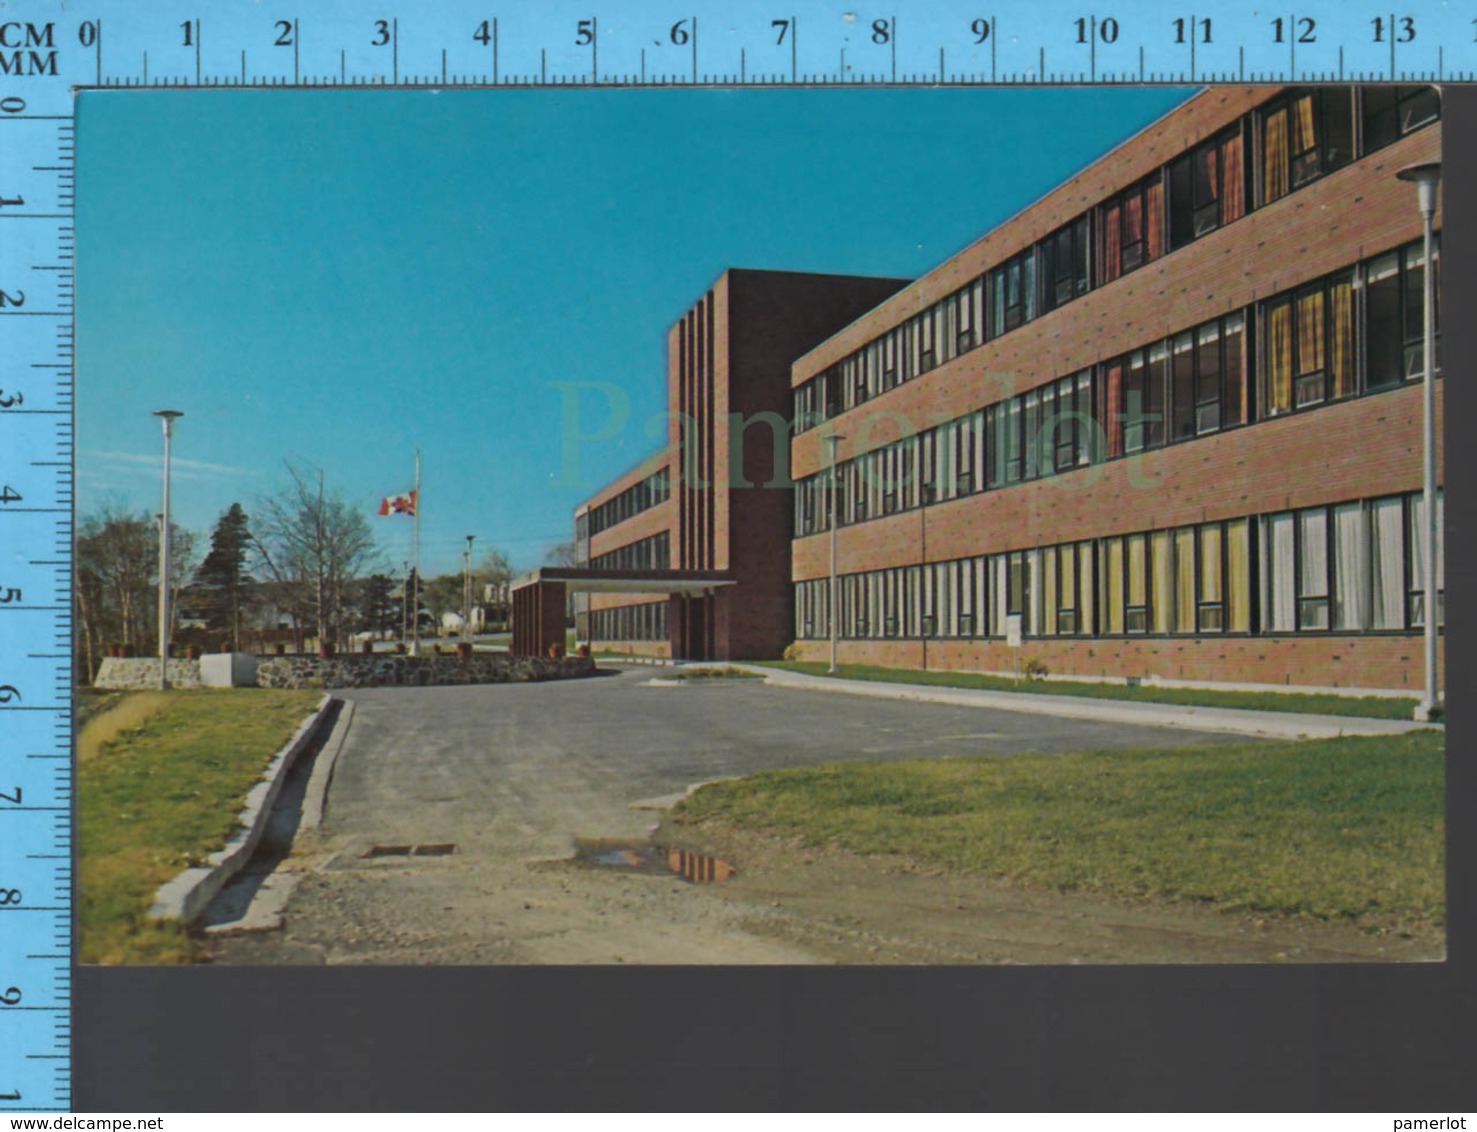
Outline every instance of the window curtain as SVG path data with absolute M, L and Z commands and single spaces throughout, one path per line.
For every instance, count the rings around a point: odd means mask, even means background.
M 1403 605 L 1405 588 L 1402 520 L 1403 512 L 1401 499 L 1396 498 L 1374 501 L 1370 514 L 1371 530 L 1371 576 L 1372 602 L 1370 629 L 1398 630 L 1404 627 Z
M 1146 561 L 1147 539 L 1145 535 L 1128 536 L 1126 543 L 1127 571 L 1127 604 L 1132 607 L 1141 608 L 1147 605 L 1146 578 Z
M 1283 302 L 1268 310 L 1268 336 L 1267 353 L 1268 369 L 1265 407 L 1267 415 L 1285 412 L 1291 408 L 1292 364 L 1292 307 L 1290 302 Z
M 1089 542 L 1077 543 L 1078 561 L 1078 584 L 1079 606 L 1078 633 L 1092 634 L 1095 626 L 1093 545 Z
M 1227 612 L 1225 626 L 1230 632 L 1246 632 L 1250 631 L 1249 525 L 1246 519 L 1228 523 L 1226 530 L 1227 555 L 1227 575 L 1225 582 Z
M 1123 364 L 1121 359 L 1108 364 L 1105 369 L 1105 409 L 1102 420 L 1106 435 L 1108 458 L 1124 454 L 1123 387 Z
M 1200 603 L 1209 606 L 1219 605 L 1223 601 L 1221 548 L 1222 544 L 1222 531 L 1219 524 L 1211 524 L 1199 528 Z M 1224 608 L 1217 611 L 1208 611 L 1203 623 L 1198 624 L 1198 629 L 1219 629 L 1223 627 Z
M 1103 233 L 1101 282 L 1106 283 L 1118 278 L 1121 273 L 1122 225 L 1122 206 L 1116 201 L 1105 207 L 1103 214 Z
M 1239 131 L 1221 144 L 1221 163 L 1224 182 L 1221 201 L 1222 223 L 1228 223 L 1244 215 L 1245 207 L 1243 141 Z
M 1300 602 L 1298 628 L 1325 629 L 1329 627 L 1328 601 L 1327 513 L 1321 508 L 1304 511 L 1298 514 L 1300 560 L 1298 586 Z
M 1321 289 L 1298 296 L 1297 324 L 1298 354 L 1296 365 L 1297 375 L 1320 373 L 1324 369 L 1325 355 L 1324 295 Z
M 1165 241 L 1164 224 L 1164 192 L 1162 180 L 1155 179 L 1148 187 L 1144 195 L 1144 261 L 1156 259 L 1163 254 Z
M 1172 563 L 1169 531 L 1155 531 L 1151 537 L 1151 563 L 1152 589 L 1150 597 L 1151 607 L 1151 631 L 1157 634 L 1166 634 L 1172 631 L 1173 594 Z
M 1369 557 L 1365 544 L 1367 529 L 1363 505 L 1357 502 L 1334 507 L 1334 574 L 1333 629 L 1365 629 L 1370 596 Z
M 1061 611 L 1072 612 L 1077 609 L 1076 594 L 1076 549 L 1069 543 L 1060 549 L 1059 557 L 1060 573 L 1060 585 L 1058 603 Z M 1079 622 L 1074 631 L 1081 632 L 1083 627 Z
M 1264 629 L 1272 631 L 1290 631 L 1295 628 L 1294 529 L 1293 518 L 1289 513 L 1272 517 L 1263 524 L 1262 564 Z
M 1329 295 L 1330 302 L 1329 381 L 1328 398 L 1336 399 L 1351 395 L 1355 390 L 1353 300 L 1352 279 L 1346 278 L 1331 285 Z
M 1269 203 L 1285 195 L 1289 188 L 1289 161 L 1286 108 L 1281 108 L 1264 117 L 1263 158 L 1263 203 Z
M 1175 547 L 1176 603 L 1175 631 L 1183 633 L 1193 633 L 1196 627 L 1195 608 L 1195 563 L 1194 528 L 1185 528 L 1174 532 Z
M 1114 538 L 1106 541 L 1105 597 L 1106 632 L 1120 635 L 1124 630 L 1123 577 L 1123 542 L 1121 538 Z

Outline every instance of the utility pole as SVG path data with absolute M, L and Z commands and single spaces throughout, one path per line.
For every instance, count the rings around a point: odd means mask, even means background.
M 159 603 L 159 655 L 160 663 L 159 686 L 161 690 L 168 688 L 167 669 L 170 647 L 170 594 L 169 590 L 171 554 L 170 539 L 170 466 L 172 429 L 173 421 L 183 415 L 179 410 L 155 410 L 153 414 L 161 419 L 163 430 L 163 472 L 162 511 L 160 517 Z

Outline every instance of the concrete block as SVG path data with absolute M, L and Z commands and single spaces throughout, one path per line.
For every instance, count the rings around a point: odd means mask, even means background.
M 257 661 L 254 654 L 241 652 L 203 654 L 200 659 L 200 684 L 209 687 L 232 687 L 255 686 L 257 682 Z

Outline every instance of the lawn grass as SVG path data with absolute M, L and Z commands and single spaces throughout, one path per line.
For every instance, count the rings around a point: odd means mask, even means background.
M 273 757 L 322 698 L 319 692 L 245 688 L 147 692 L 122 695 L 108 710 L 92 715 L 79 732 L 77 743 L 79 961 L 86 963 L 180 963 L 199 958 L 199 946 L 183 923 L 150 921 L 147 914 L 159 887 L 225 844 L 235 831 L 243 799 Z
M 1417 698 L 1370 696 L 1356 697 L 1322 693 L 1225 690 L 1148 686 L 1063 680 L 1023 680 L 972 672 L 901 669 L 869 665 L 841 664 L 836 675 L 841 678 L 997 691 L 1086 697 L 1207 707 L 1306 713 L 1408 720 L 1412 719 Z M 763 661 L 754 663 L 809 675 L 830 676 L 827 663 L 807 661 Z
M 764 679 L 763 674 L 748 670 L 725 665 L 710 665 L 697 667 L 675 669 L 661 674 L 658 679 L 677 681 L 694 681 L 736 679 Z
M 1424 729 L 1401 736 L 1007 757 L 950 757 L 885 763 L 848 763 L 774 771 L 704 786 L 672 811 L 669 833 L 702 841 L 705 832 L 757 831 L 862 854 L 892 854 L 945 869 L 996 876 L 1054 890 L 1202 902 L 1223 910 L 1242 909 L 1356 922 L 1374 928 L 1434 928 L 1445 924 L 1442 734 Z

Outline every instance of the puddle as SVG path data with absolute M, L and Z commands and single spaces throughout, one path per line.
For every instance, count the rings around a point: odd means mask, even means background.
M 602 839 L 579 839 L 576 843 L 575 860 L 599 867 L 622 868 L 648 875 L 676 875 L 692 883 L 708 883 L 724 881 L 737 874 L 737 869 L 720 859 L 675 848 L 656 846 L 646 842 L 614 842 Z

